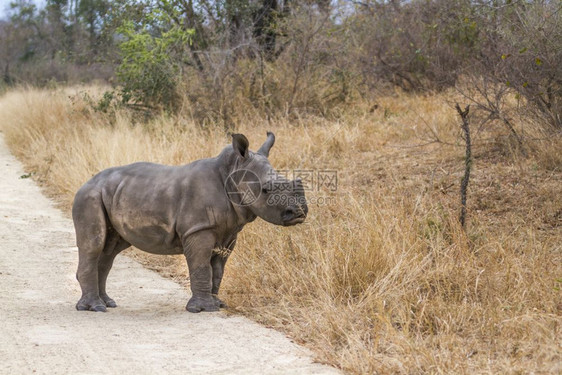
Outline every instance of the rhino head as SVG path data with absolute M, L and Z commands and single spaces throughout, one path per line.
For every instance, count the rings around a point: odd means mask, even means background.
M 303 185 L 300 179 L 289 180 L 278 173 L 271 165 L 268 159 L 269 152 L 275 141 L 275 135 L 268 131 L 266 140 L 256 153 L 249 150 L 249 142 L 243 134 L 232 134 L 232 150 L 234 154 L 235 161 L 225 184 L 225 188 L 231 202 L 240 209 L 248 210 L 254 215 L 276 225 L 290 226 L 304 222 L 308 211 Z

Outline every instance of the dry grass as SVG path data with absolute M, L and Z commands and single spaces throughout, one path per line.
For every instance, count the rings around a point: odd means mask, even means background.
M 562 251 L 562 181 L 560 139 L 540 140 L 529 158 L 519 160 L 505 156 L 509 144 L 502 135 L 490 130 L 477 134 L 474 147 L 475 161 L 469 193 L 469 224 L 467 234 L 458 226 L 458 186 L 463 170 L 463 148 L 458 146 L 458 120 L 445 95 L 419 97 L 399 95 L 379 99 L 377 109 L 361 102 L 335 120 L 311 117 L 266 123 L 250 118 L 236 130 L 247 134 L 254 149 L 263 141 L 266 129 L 275 130 L 278 140 L 270 158 L 278 169 L 338 170 L 338 191 L 323 189 L 307 194 L 318 203 L 311 205 L 308 223 L 294 228 L 278 228 L 258 220 L 245 228 L 227 268 L 222 293 L 232 310 L 284 331 L 316 352 L 318 359 L 353 373 L 561 373 Z M 220 129 L 202 129 L 184 118 L 158 117 L 146 124 L 138 123 L 125 110 L 108 115 L 93 110 L 78 89 L 55 91 L 18 90 L 0 98 L 0 126 L 10 147 L 43 186 L 68 210 L 77 188 L 99 169 L 141 160 L 178 164 L 217 154 L 229 139 Z M 184 277 L 186 272 L 183 257 L 158 257 L 131 254 L 171 277 Z M 421 146 L 437 136 L 442 142 Z M 93 97 L 102 89 L 88 88 Z

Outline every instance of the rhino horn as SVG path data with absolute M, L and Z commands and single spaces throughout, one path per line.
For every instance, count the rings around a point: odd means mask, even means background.
M 274 145 L 275 141 L 275 136 L 273 132 L 268 131 L 267 134 L 267 139 L 257 152 L 257 153 L 267 157 L 269 156 L 269 152 L 272 146 Z

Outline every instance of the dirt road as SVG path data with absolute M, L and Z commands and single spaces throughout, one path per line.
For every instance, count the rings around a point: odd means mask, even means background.
M 163 278 L 126 257 L 118 257 L 108 283 L 112 296 L 120 306 L 106 313 L 78 312 L 73 308 L 81 293 L 74 276 L 77 264 L 77 250 L 75 246 L 72 222 L 61 214 L 29 178 L 19 178 L 26 173 L 20 164 L 7 150 L 0 134 L 0 374 L 40 373 L 59 374 L 70 373 L 153 374 L 157 373 L 228 374 L 236 373 L 297 374 L 338 373 L 333 368 L 313 363 L 305 350 L 293 344 L 283 334 L 265 328 L 242 317 L 228 317 L 223 313 L 190 314 L 183 309 L 188 298 L 185 290 L 172 281 Z

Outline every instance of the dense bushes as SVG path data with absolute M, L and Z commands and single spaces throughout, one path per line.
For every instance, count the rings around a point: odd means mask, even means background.
M 7 51 L 3 63 L 5 84 L 30 80 L 34 83 L 44 83 L 50 80 L 74 80 L 73 75 L 49 73 L 50 69 L 34 69 L 49 78 L 23 74 L 32 66 L 77 66 L 83 69 L 102 64 L 116 69 L 117 75 L 113 83 L 118 89 L 124 102 L 158 110 L 187 111 L 200 123 L 220 122 L 226 127 L 233 127 L 251 112 L 264 117 L 310 113 L 326 116 L 336 115 L 352 101 L 360 97 L 372 100 L 384 90 L 397 86 L 406 91 L 434 91 L 456 86 L 488 117 L 505 125 L 510 120 L 501 110 L 503 101 L 510 95 L 520 101 L 521 114 L 532 115 L 548 129 L 558 131 L 562 128 L 562 64 L 562 13 L 557 2 L 510 0 L 480 1 L 459 0 L 395 1 L 372 1 L 336 4 L 319 1 L 296 1 L 266 0 L 256 3 L 242 0 L 195 4 L 177 0 L 83 0 L 89 5 L 71 9 L 65 0 L 48 0 L 46 10 L 39 11 L 25 1 L 15 3 L 11 19 L 0 26 L 0 45 Z M 60 40 L 47 35 L 51 30 Z

